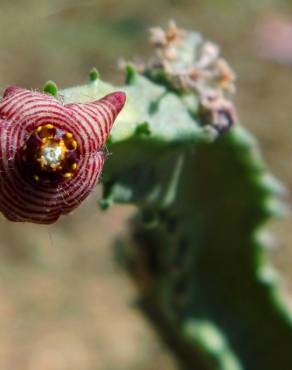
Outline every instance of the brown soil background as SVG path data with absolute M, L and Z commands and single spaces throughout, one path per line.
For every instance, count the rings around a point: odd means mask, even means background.
M 117 234 L 125 230 L 126 221 L 133 210 L 116 206 L 103 215 L 97 208 L 99 188 L 75 213 L 48 227 L 25 224 L 13 224 L 1 218 L 0 227 L 0 370 L 155 370 L 171 370 L 175 368 L 173 360 L 143 316 L 135 307 L 136 291 L 125 274 L 117 268 L 113 259 L 112 242 Z M 147 29 L 154 25 L 165 25 L 168 19 L 173 18 L 183 27 L 198 29 L 207 37 L 221 45 L 223 55 L 230 61 L 238 75 L 237 105 L 242 122 L 259 138 L 264 156 L 273 173 L 285 183 L 291 192 L 292 186 L 291 156 L 292 152 L 292 86 L 291 82 L 292 68 L 261 59 L 255 39 L 256 30 L 262 20 L 277 14 L 291 14 L 292 8 L 288 1 L 264 1 L 260 2 L 223 0 L 217 1 L 158 0 L 154 1 L 114 0 L 77 1 L 63 0 L 44 1 L 30 0 L 0 0 L 0 86 L 4 89 L 7 85 L 14 84 L 30 88 L 41 88 L 46 80 L 51 79 L 63 87 L 79 84 L 86 80 L 88 70 L 93 66 L 97 66 L 105 80 L 116 82 L 123 80 L 116 64 L 118 58 L 147 57 L 151 52 L 147 42 Z M 277 246 L 271 253 L 275 263 L 283 273 L 285 286 L 290 290 L 292 281 L 291 216 L 271 225 L 278 239 Z

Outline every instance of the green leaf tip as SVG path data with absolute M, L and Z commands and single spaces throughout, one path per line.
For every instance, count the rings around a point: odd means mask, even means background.
M 46 93 L 56 97 L 58 94 L 58 89 L 57 84 L 53 81 L 50 80 L 46 82 L 43 88 L 43 91 Z
M 106 146 L 110 146 L 112 144 L 113 140 L 112 135 L 110 134 L 107 139 L 106 142 Z
M 101 198 L 103 199 L 100 199 L 98 203 L 100 210 L 105 211 L 110 207 L 112 203 L 111 199 L 105 198 Z
M 106 183 L 105 181 L 104 186 L 102 198 L 101 198 L 98 203 L 100 210 L 105 211 L 113 204 L 113 197 L 114 187 L 114 183 L 110 182 Z
M 134 65 L 129 63 L 130 64 L 127 64 L 125 68 L 126 76 L 126 77 L 125 81 L 126 85 L 130 85 L 135 83 L 137 75 L 137 71 Z
M 91 82 L 94 82 L 100 79 L 100 75 L 98 71 L 94 66 L 90 71 L 89 74 L 89 78 Z
M 150 136 L 151 132 L 148 122 L 143 122 L 136 127 L 135 131 L 135 135 L 140 137 L 142 136 L 146 137 Z

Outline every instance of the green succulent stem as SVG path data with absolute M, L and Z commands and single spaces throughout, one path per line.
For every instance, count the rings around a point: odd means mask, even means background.
M 283 213 L 283 206 L 280 200 L 284 190 L 275 178 L 269 174 L 259 152 L 258 144 L 251 134 L 238 123 L 228 132 L 220 135 L 212 123 L 205 124 L 199 116 L 200 99 L 195 91 L 180 91 L 169 87 L 170 82 L 167 75 L 157 77 L 157 73 L 138 73 L 133 65 L 126 65 L 126 85 L 114 86 L 90 75 L 90 82 L 85 85 L 59 91 L 65 102 L 80 102 L 91 101 L 117 89 L 127 93 L 127 104 L 115 123 L 107 146 L 112 154 L 106 163 L 103 175 L 103 199 L 99 202 L 104 210 L 114 203 L 134 204 L 137 208 L 137 213 L 132 222 L 130 237 L 126 240 L 118 240 L 117 256 L 139 287 L 141 307 L 156 326 L 161 336 L 174 352 L 182 369 L 220 370 L 290 370 L 292 365 L 292 315 L 279 292 L 277 276 L 266 258 L 266 239 L 262 237 L 268 220 Z M 185 56 L 195 52 L 200 37 L 192 32 L 184 49 Z

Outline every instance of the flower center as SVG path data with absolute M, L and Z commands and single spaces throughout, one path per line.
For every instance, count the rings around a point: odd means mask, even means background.
M 58 183 L 70 178 L 78 168 L 78 145 L 72 133 L 60 129 L 51 124 L 46 124 L 36 128 L 22 147 L 20 153 L 20 157 L 24 167 L 25 173 L 36 182 L 48 183 Z
M 43 149 L 43 154 L 42 156 L 46 162 L 51 164 L 52 165 L 56 165 L 60 163 L 62 156 L 62 149 L 60 145 L 54 145 L 52 146 L 48 146 Z

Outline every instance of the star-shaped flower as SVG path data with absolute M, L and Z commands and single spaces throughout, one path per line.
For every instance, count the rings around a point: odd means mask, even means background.
M 0 102 L 0 210 L 6 218 L 12 221 L 25 221 L 46 224 L 55 222 L 61 214 L 68 214 L 85 199 L 94 187 L 102 170 L 105 158 L 103 148 L 116 117 L 125 103 L 125 94 L 121 92 L 115 92 L 93 102 L 84 104 L 65 104 L 50 95 L 32 91 L 12 86 L 6 89 L 3 98 Z

